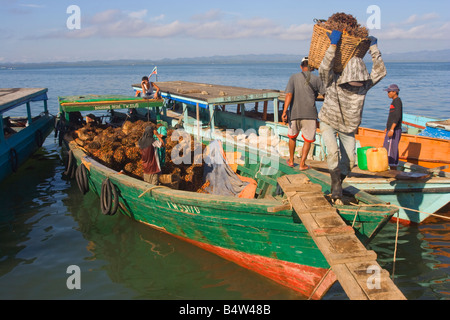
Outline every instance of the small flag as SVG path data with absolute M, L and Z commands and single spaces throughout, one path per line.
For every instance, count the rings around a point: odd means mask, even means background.
M 157 66 L 155 66 L 153 70 L 149 76 L 149 79 L 153 74 L 157 75 Z

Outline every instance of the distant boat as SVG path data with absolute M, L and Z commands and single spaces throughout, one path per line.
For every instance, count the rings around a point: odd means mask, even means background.
M 422 116 L 413 115 L 405 113 L 403 115 L 403 127 L 406 131 L 406 133 L 416 135 L 434 138 L 443 139 L 450 139 L 450 119 L 445 120 L 443 119 L 433 118 Z
M 450 139 L 450 119 L 446 119 L 448 120 L 435 121 L 427 122 L 426 127 L 426 128 L 420 135 L 437 138 L 442 139 Z
M 55 117 L 49 114 L 47 108 L 47 88 L 0 88 L 0 113 L 1 117 L 0 128 L 0 182 L 4 180 L 9 175 L 17 171 L 20 166 L 36 151 L 40 148 L 48 135 L 53 131 L 55 122 Z M 6 112 L 19 107 L 25 107 L 23 113 L 28 115 L 25 117 L 17 117 L 5 116 Z M 42 113 L 32 116 L 31 102 L 43 101 Z

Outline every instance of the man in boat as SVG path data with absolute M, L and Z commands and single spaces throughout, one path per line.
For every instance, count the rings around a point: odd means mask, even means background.
M 141 85 L 142 91 L 142 95 L 141 97 L 145 99 L 157 99 L 160 95 L 160 89 L 154 82 L 150 82 L 148 77 L 144 76 L 142 79 Z M 153 91 L 156 90 L 156 92 Z
M 153 185 L 159 185 L 159 176 L 161 169 L 157 149 L 164 146 L 164 142 L 161 136 L 157 131 L 155 125 L 151 124 L 146 127 L 142 137 L 138 142 L 138 145 L 142 152 L 143 173 L 143 177 L 144 181 Z
M 388 155 L 389 165 L 392 171 L 397 168 L 399 161 L 399 153 L 398 146 L 401 138 L 402 132 L 403 110 L 402 100 L 400 99 L 399 94 L 400 88 L 395 84 L 393 84 L 383 91 L 387 91 L 388 97 L 392 99 L 389 114 L 385 131 L 386 134 L 383 147 L 388 151 Z
M 75 130 L 81 128 L 83 125 L 84 124 L 83 117 L 80 111 L 69 112 L 69 125 L 71 129 Z
M 93 126 L 98 125 L 101 123 L 101 122 L 99 118 L 94 115 L 94 114 L 91 113 L 86 116 L 86 124 L 95 125 Z
M 355 135 L 361 122 L 364 103 L 367 92 L 387 75 L 386 68 L 377 45 L 377 39 L 370 35 L 370 53 L 372 57 L 373 65 L 371 73 L 368 72 L 365 64 L 361 58 L 355 57 L 350 59 L 342 73 L 333 72 L 333 66 L 338 44 L 342 35 L 341 31 L 334 30 L 329 35 L 331 44 L 327 51 L 319 68 L 319 74 L 326 89 L 326 94 L 324 102 L 319 114 L 320 126 L 323 140 L 327 150 L 327 162 L 331 177 L 332 184 L 331 188 L 333 200 L 340 200 L 342 196 L 342 182 L 353 168 L 355 163 L 355 148 L 356 144 Z M 336 140 L 339 139 L 339 146 Z
M 315 140 L 317 125 L 317 121 L 318 115 L 315 101 L 318 94 L 325 94 L 325 89 L 319 77 L 311 73 L 308 61 L 308 57 L 303 57 L 301 64 L 301 72 L 292 75 L 288 83 L 285 91 L 286 95 L 282 117 L 283 122 L 289 121 L 289 125 L 288 132 L 290 157 L 287 163 L 289 166 L 294 167 L 294 155 L 297 138 L 301 131 L 304 142 L 299 169 L 304 170 L 309 168 L 306 163 L 307 156 L 310 150 L 311 145 Z M 287 113 L 290 106 L 290 111 L 289 118 Z

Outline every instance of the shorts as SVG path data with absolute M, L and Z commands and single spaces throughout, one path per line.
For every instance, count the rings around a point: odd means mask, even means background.
M 302 138 L 307 142 L 311 142 L 309 143 L 315 142 L 316 138 L 316 134 L 317 124 L 316 120 L 307 119 L 303 120 L 293 120 L 289 122 L 288 135 L 289 139 L 296 139 L 299 135 L 301 130 L 302 134 Z

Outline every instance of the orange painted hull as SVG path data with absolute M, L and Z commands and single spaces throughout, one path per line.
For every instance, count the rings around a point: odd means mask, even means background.
M 337 278 L 333 271 L 323 268 L 307 266 L 280 260 L 232 250 L 208 244 L 183 237 L 169 233 L 164 230 L 160 230 L 166 233 L 188 242 L 210 252 L 216 254 L 245 268 L 258 273 L 280 284 L 300 293 L 304 296 L 314 300 L 320 300 L 337 280 Z
M 420 165 L 429 168 L 434 168 L 444 166 L 450 166 L 450 140 L 433 138 L 407 134 L 402 134 L 401 140 L 399 146 L 399 156 L 400 160 Z M 356 138 L 360 143 L 361 147 L 373 146 L 374 147 L 382 147 L 383 145 L 385 135 L 384 131 L 373 129 L 360 127 Z M 450 168 L 447 168 L 443 170 L 450 173 Z

